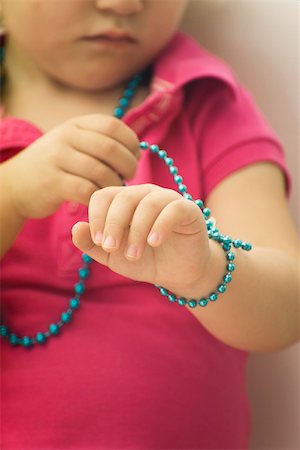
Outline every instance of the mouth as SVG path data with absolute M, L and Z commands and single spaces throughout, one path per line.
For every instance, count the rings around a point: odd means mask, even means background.
M 101 44 L 111 46 L 124 46 L 136 43 L 136 40 L 130 33 L 119 30 L 110 30 L 105 32 L 91 35 L 83 36 L 82 39 L 83 41 Z

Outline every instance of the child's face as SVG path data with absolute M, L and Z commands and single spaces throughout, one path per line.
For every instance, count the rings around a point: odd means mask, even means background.
M 148 65 L 153 58 L 165 45 L 178 27 L 189 0 L 2 0 L 4 23 L 9 37 L 8 41 L 7 57 L 18 63 L 18 67 L 24 70 L 37 70 L 69 86 L 86 89 L 100 89 L 116 85 Z M 91 37 L 113 29 L 125 31 L 131 34 L 134 40 L 122 47 L 104 46 Z

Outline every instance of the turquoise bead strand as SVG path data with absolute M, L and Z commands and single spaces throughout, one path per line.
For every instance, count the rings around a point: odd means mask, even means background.
M 84 264 L 79 270 L 79 279 L 74 288 L 75 293 L 74 297 L 69 300 L 69 308 L 61 314 L 60 320 L 55 323 L 50 324 L 47 331 L 43 332 L 37 332 L 34 337 L 24 336 L 19 336 L 13 332 L 5 325 L 1 322 L 0 329 L 0 336 L 7 339 L 12 346 L 21 346 L 27 348 L 31 348 L 35 346 L 35 344 L 45 344 L 50 337 L 59 335 L 63 327 L 67 324 L 71 322 L 74 312 L 79 309 L 81 296 L 85 291 L 85 280 L 88 279 L 90 272 L 89 266 L 93 260 L 89 255 L 83 253 L 81 256 Z M 127 85 L 122 97 L 119 101 L 119 105 L 114 111 L 114 116 L 118 118 L 123 117 L 131 102 L 137 88 L 143 77 L 143 74 L 136 74 L 133 78 Z
M 205 220 L 209 239 L 213 239 L 221 245 L 226 255 L 227 262 L 225 275 L 215 291 L 211 292 L 208 297 L 204 297 L 198 300 L 194 299 L 189 300 L 183 297 L 178 297 L 174 294 L 163 287 L 158 285 L 154 285 L 159 291 L 162 296 L 167 298 L 172 303 L 176 303 L 180 306 L 188 305 L 191 309 L 197 306 L 204 307 L 210 302 L 214 302 L 218 299 L 219 295 L 225 292 L 227 288 L 227 284 L 232 281 L 232 273 L 235 268 L 234 259 L 236 259 L 231 247 L 240 248 L 249 252 L 252 248 L 251 244 L 240 239 L 233 240 L 230 236 L 226 236 L 222 235 L 216 226 L 216 220 L 211 215 L 210 209 L 206 207 L 201 199 L 193 199 L 192 195 L 187 192 L 187 187 L 183 182 L 183 177 L 178 173 L 178 169 L 174 164 L 174 160 L 168 156 L 166 151 L 162 149 L 157 145 L 150 145 L 143 140 L 140 144 L 141 150 L 150 150 L 151 153 L 155 154 L 164 162 L 173 178 L 175 184 L 179 193 L 189 200 L 194 202 L 201 210 Z M 71 322 L 74 312 L 80 308 L 80 300 L 85 291 L 85 282 L 88 278 L 90 274 L 89 266 L 93 260 L 89 255 L 82 253 L 83 266 L 79 270 L 79 279 L 74 288 L 75 296 L 69 300 L 69 308 L 62 312 L 59 322 L 50 324 L 48 330 L 44 332 L 39 332 L 33 337 L 25 336 L 21 337 L 10 331 L 8 327 L 3 324 L 0 325 L 0 336 L 7 339 L 12 346 L 22 346 L 25 348 L 31 348 L 38 344 L 45 344 L 49 337 L 59 335 L 63 326 Z M 118 107 L 114 111 L 114 116 L 120 119 L 124 115 L 135 93 L 135 91 L 142 79 L 142 74 L 136 74 L 128 84 L 119 103 Z
M 0 335 L 7 338 L 10 344 L 14 346 L 20 345 L 27 348 L 31 347 L 35 344 L 45 344 L 50 336 L 54 336 L 59 334 L 63 326 L 71 321 L 74 313 L 80 306 L 80 298 L 85 289 L 84 282 L 89 276 L 89 266 L 93 260 L 89 255 L 83 253 L 81 257 L 83 261 L 83 267 L 79 269 L 79 281 L 75 284 L 74 289 L 75 293 L 74 297 L 69 300 L 69 308 L 61 314 L 60 320 L 55 323 L 50 324 L 47 331 L 43 332 L 37 332 L 34 337 L 25 336 L 21 337 L 10 331 L 8 327 L 4 325 L 0 325 Z

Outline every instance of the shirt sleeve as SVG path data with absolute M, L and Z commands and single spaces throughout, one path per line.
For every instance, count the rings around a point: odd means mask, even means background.
M 228 175 L 250 164 L 261 162 L 270 162 L 277 165 L 284 173 L 286 197 L 290 198 L 292 181 L 291 174 L 287 165 L 285 152 L 279 138 L 272 129 L 254 101 L 250 93 L 238 83 L 235 90 L 226 86 L 215 90 L 214 95 L 206 95 L 207 101 L 202 114 L 195 120 L 195 131 L 198 143 L 200 163 L 202 170 L 203 198 L 205 199 L 215 186 Z

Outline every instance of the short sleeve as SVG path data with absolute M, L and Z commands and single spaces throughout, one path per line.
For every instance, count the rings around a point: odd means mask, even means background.
M 194 123 L 199 152 L 200 163 L 202 170 L 203 198 L 205 199 L 215 186 L 228 175 L 250 164 L 260 162 L 271 162 L 277 165 L 283 172 L 285 181 L 286 195 L 289 199 L 291 192 L 291 174 L 287 166 L 286 157 L 283 147 L 277 135 L 272 129 L 254 101 L 250 93 L 239 83 L 234 90 L 223 84 L 206 96 L 205 114 L 201 113 Z M 207 85 L 212 88 L 214 84 Z
M 10 116 L 1 119 L 0 124 L 0 163 L 4 162 L 14 156 L 33 142 L 37 139 L 42 136 L 42 132 L 36 126 L 29 122 Z

